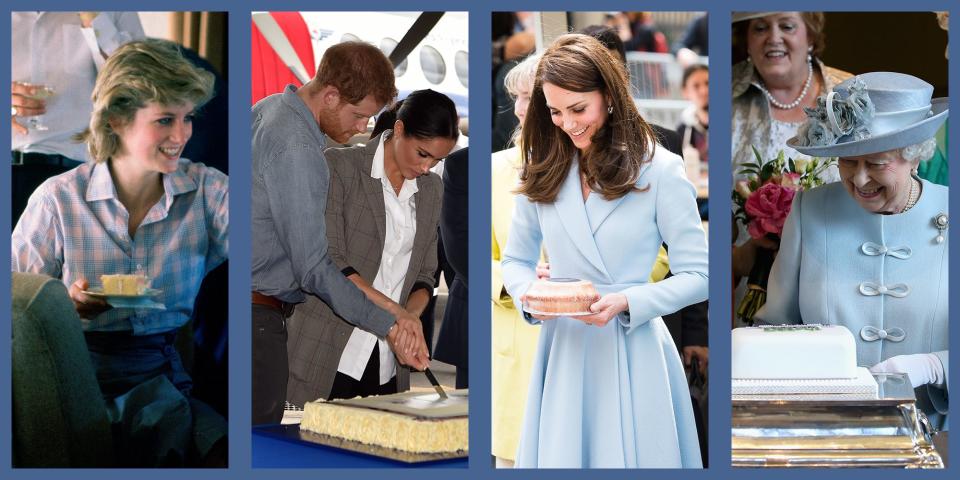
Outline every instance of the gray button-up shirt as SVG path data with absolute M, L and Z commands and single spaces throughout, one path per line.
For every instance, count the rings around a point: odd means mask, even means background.
M 375 305 L 343 275 L 327 254 L 327 237 L 324 213 L 328 196 L 329 171 L 324 154 L 325 138 L 308 107 L 296 94 L 296 86 L 288 85 L 282 94 L 275 94 L 261 100 L 252 109 L 252 286 L 253 290 L 290 303 L 303 303 L 306 294 L 313 294 L 329 305 L 338 316 L 359 327 L 384 337 L 395 322 L 393 316 Z

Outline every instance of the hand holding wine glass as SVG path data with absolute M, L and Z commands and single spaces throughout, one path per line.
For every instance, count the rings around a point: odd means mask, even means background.
M 17 134 L 28 134 L 29 121 L 26 125 L 17 121 L 17 117 L 34 117 L 42 115 L 46 110 L 46 98 L 50 96 L 42 92 L 48 91 L 52 93 L 52 89 L 41 85 L 37 85 L 26 82 L 18 82 L 14 81 L 11 87 L 12 121 L 12 127 Z
M 46 112 L 46 100 L 56 94 L 55 90 L 49 86 L 36 83 L 22 82 L 12 82 L 12 117 L 29 117 L 26 126 L 16 121 L 16 118 L 12 118 L 13 128 L 19 133 L 24 134 L 28 133 L 28 128 L 38 131 L 45 131 L 49 129 L 44 123 L 42 115 Z

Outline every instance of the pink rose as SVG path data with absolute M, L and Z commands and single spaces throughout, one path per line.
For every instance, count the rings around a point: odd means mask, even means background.
M 748 198 L 745 205 L 745 209 L 750 220 L 747 226 L 748 232 L 753 238 L 762 238 L 768 234 L 781 235 L 786 218 L 790 211 L 793 199 L 796 193 L 796 188 L 782 185 L 771 182 L 763 185 Z

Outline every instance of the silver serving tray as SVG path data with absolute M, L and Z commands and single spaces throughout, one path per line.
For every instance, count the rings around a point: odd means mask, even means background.
M 791 395 L 773 396 L 739 395 L 734 397 L 731 422 L 732 432 L 732 465 L 738 467 L 866 467 L 943 468 L 942 458 L 933 445 L 925 416 L 917 408 L 913 390 L 906 376 L 901 374 L 875 374 L 879 389 L 877 397 L 852 398 L 840 395 Z

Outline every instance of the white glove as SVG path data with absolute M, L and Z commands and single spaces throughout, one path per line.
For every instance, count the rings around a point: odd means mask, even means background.
M 935 355 L 930 353 L 902 355 L 892 357 L 875 365 L 869 369 L 873 373 L 906 373 L 914 388 L 928 384 L 932 384 L 939 387 L 943 387 L 945 380 L 944 370 L 939 358 Z

